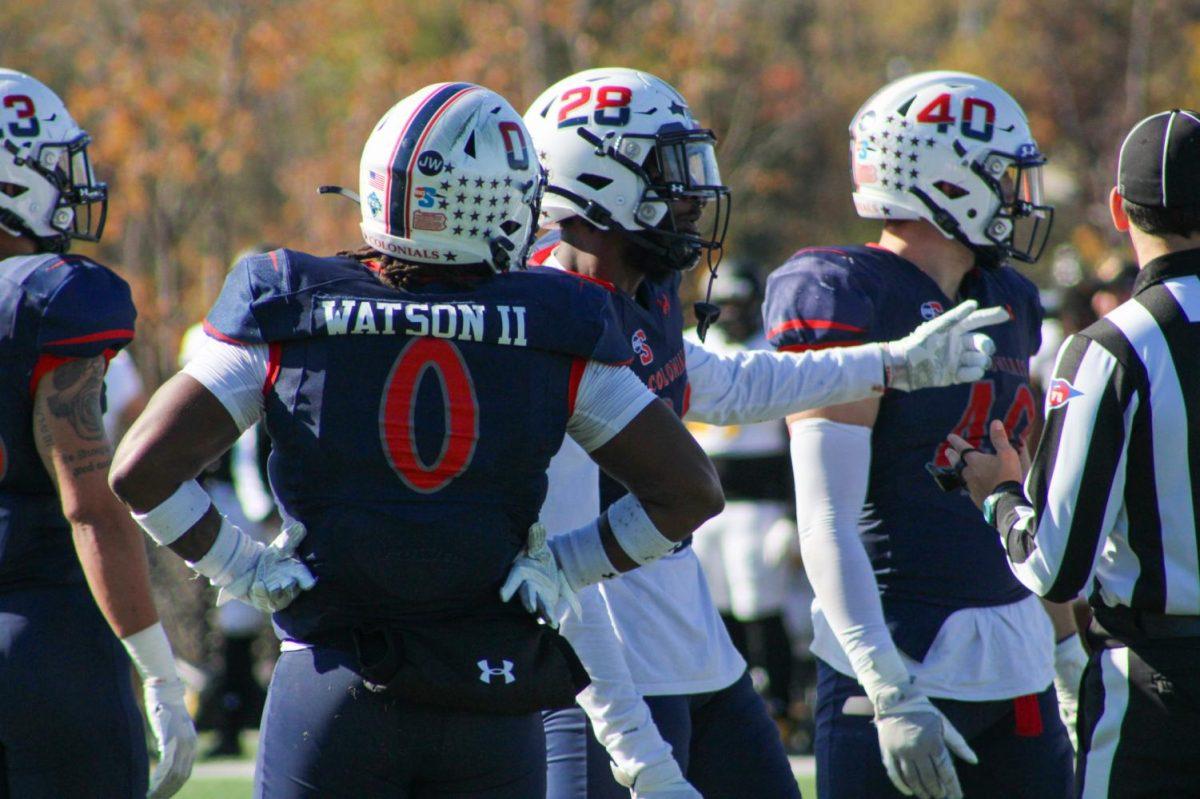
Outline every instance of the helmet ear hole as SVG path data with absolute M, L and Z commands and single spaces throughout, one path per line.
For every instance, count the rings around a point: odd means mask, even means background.
M 28 187 L 8 182 L 0 182 L 0 193 L 11 198 L 16 198 L 28 191 Z
M 604 176 L 588 173 L 578 175 L 577 179 L 578 181 L 598 191 L 603 189 L 612 183 L 612 179 Z
M 939 191 L 949 199 L 953 200 L 958 199 L 967 195 L 969 191 L 956 184 L 943 180 L 938 181 L 933 184 Z

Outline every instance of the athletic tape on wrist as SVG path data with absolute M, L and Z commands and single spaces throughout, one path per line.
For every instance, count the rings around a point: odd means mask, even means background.
M 616 539 L 627 555 L 641 566 L 652 562 L 673 551 L 677 543 L 666 538 L 659 532 L 636 497 L 631 494 L 626 494 L 611 505 L 607 511 L 609 524 Z
M 153 680 L 168 681 L 178 679 L 171 646 L 160 621 L 145 629 L 126 637 L 121 640 L 143 680 Z
M 253 564 L 256 548 L 253 540 L 222 516 L 221 525 L 213 544 L 208 551 L 200 560 L 187 562 L 192 569 L 202 576 L 207 577 L 214 586 L 221 587 L 226 586 Z
M 195 479 L 185 482 L 169 497 L 157 506 L 144 513 L 133 513 L 132 516 L 139 526 L 160 546 L 168 545 L 174 542 L 195 525 L 204 515 L 211 504 L 210 497 Z
M 548 545 L 554 554 L 560 569 L 573 590 L 578 591 L 585 587 L 617 574 L 617 570 L 607 558 L 600 536 L 598 519 L 594 519 L 585 526 L 564 534 L 554 536 L 549 540 Z

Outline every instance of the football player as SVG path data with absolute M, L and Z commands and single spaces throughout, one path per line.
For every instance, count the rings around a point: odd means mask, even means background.
M 545 90 L 524 116 L 549 176 L 542 221 L 559 228 L 532 259 L 578 277 L 576 283 L 605 286 L 611 299 L 613 322 L 634 373 L 677 415 L 721 425 L 780 418 L 795 410 L 875 396 L 887 385 L 906 389 L 980 378 L 991 343 L 971 329 L 1005 317 L 1002 310 L 975 311 L 973 302 L 954 310 L 941 327 L 921 329 L 904 342 L 804 355 L 749 352 L 724 357 L 684 341 L 679 286 L 681 274 L 705 256 L 717 260 L 724 235 L 729 192 L 722 183 L 715 158 L 713 133 L 697 125 L 685 99 L 662 79 L 633 69 L 607 68 L 576 73 Z M 786 797 L 798 792 L 777 732 L 714 608 L 695 554 L 686 546 L 650 566 L 581 593 L 582 612 L 565 620 L 563 629 L 593 679 L 575 707 L 546 716 L 550 798 L 614 796 L 669 797 Z M 551 489 L 541 517 L 550 529 L 572 529 L 593 514 L 627 501 L 620 481 L 595 469 L 572 442 L 565 442 L 551 466 Z M 657 453 L 659 479 L 668 479 L 677 468 L 672 458 Z
M 108 187 L 95 179 L 88 156 L 89 136 L 76 124 L 59 98 L 37 79 L 13 70 L 0 68 L 0 315 L 5 321 L 0 338 L 0 610 L 0 796 L 146 797 L 148 766 L 143 726 L 129 679 L 130 657 L 143 677 L 145 704 L 162 757 L 149 784 L 149 796 L 171 797 L 189 777 L 197 739 L 170 647 L 152 602 L 143 537 L 106 485 L 111 449 L 102 422 L 103 379 L 108 361 L 132 340 L 135 315 L 128 284 L 104 266 L 68 251 L 75 240 L 98 242 L 104 226 Z
M 1055 704 L 1054 629 L 1038 601 L 1013 578 L 991 530 L 945 470 L 947 429 L 983 448 L 989 420 L 1002 419 L 1013 442 L 1022 441 L 1037 410 L 1029 385 L 1028 359 L 1038 348 L 1042 314 L 1037 291 L 1008 261 L 1035 262 L 1044 246 L 1053 214 L 1042 198 L 1042 156 L 1019 104 L 992 82 L 966 73 L 928 71 L 882 87 L 856 114 L 850 127 L 855 204 L 859 215 L 885 223 L 876 245 L 802 249 L 769 277 L 764 312 L 769 341 L 780 351 L 824 351 L 900 336 L 966 298 L 1008 309 L 1013 321 L 987 330 L 997 347 L 984 379 L 966 385 L 903 393 L 801 413 L 789 419 L 802 554 L 815 591 L 813 652 L 820 658 L 816 738 L 818 789 L 822 797 L 1069 797 L 1072 789 L 1072 749 Z M 1057 609 L 1065 650 L 1082 650 L 1063 608 Z M 950 490 L 941 490 L 925 471 L 927 462 Z
M 266 796 L 442 796 L 526 799 L 545 794 L 545 746 L 539 710 L 571 704 L 587 677 L 565 640 L 526 609 L 554 615 L 571 600 L 536 518 L 547 488 L 546 469 L 566 434 L 633 492 L 620 508 L 558 538 L 570 576 L 583 583 L 663 554 L 722 506 L 720 489 L 711 465 L 681 424 L 626 368 L 627 348 L 611 322 L 605 290 L 559 273 L 521 270 L 534 235 L 545 178 L 521 118 L 500 95 L 470 83 L 440 83 L 407 96 L 384 115 L 365 143 L 359 170 L 363 247 L 326 258 L 284 249 L 246 258 L 234 268 L 207 319 L 208 343 L 157 395 L 121 445 L 113 473 L 113 488 L 131 505 L 147 532 L 225 590 L 269 608 L 283 644 L 263 714 L 255 793 Z M 218 514 L 194 477 L 260 417 L 273 441 L 268 470 L 286 528 L 271 547 L 256 543 Z M 654 466 L 665 457 L 675 468 L 664 480 Z

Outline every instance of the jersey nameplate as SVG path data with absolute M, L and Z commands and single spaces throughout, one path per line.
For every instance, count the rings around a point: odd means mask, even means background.
M 529 346 L 526 335 L 527 307 L 522 305 L 487 305 L 472 303 L 391 302 L 372 299 L 318 299 L 314 309 L 314 331 L 330 336 L 349 335 L 400 335 L 452 339 L 521 347 Z

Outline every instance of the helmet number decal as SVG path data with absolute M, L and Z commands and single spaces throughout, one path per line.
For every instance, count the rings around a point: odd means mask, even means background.
M 418 337 L 408 344 L 397 358 L 385 385 L 379 416 L 380 435 L 386 459 L 404 484 L 417 493 L 428 494 L 440 491 L 465 472 L 472 462 L 479 436 L 479 407 L 473 382 L 461 353 L 452 342 L 440 338 Z M 417 446 L 416 426 L 420 418 L 418 402 L 422 380 L 436 378 L 441 392 L 444 429 L 439 455 L 429 464 L 424 462 Z
M 7 95 L 2 102 L 5 108 L 17 108 L 16 115 L 18 120 L 27 120 L 27 122 L 10 122 L 7 127 L 10 134 L 15 137 L 34 137 L 40 135 L 40 125 L 35 115 L 36 111 L 32 99 L 25 95 Z
M 968 97 L 963 102 L 961 117 L 958 121 L 961 134 L 965 137 L 984 142 L 991 141 L 994 135 L 995 107 L 991 102 L 975 97 Z M 943 92 L 921 110 L 916 117 L 918 122 L 937 125 L 939 133 L 945 133 L 956 121 L 951 108 L 951 95 Z
M 503 139 L 509 167 L 515 170 L 524 170 L 529 168 L 529 154 L 524 134 L 520 125 L 511 121 L 503 121 L 498 124 Z
M 595 93 L 595 109 L 591 118 L 595 124 L 617 127 L 622 127 L 628 124 L 631 114 L 629 106 L 632 100 L 632 91 L 626 86 L 600 86 Z M 587 124 L 589 118 L 586 114 L 574 116 L 568 116 L 574 111 L 592 100 L 592 86 L 580 86 L 568 90 L 561 95 L 560 101 L 564 103 L 559 112 L 558 119 L 558 128 L 562 128 Z

